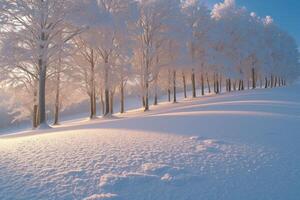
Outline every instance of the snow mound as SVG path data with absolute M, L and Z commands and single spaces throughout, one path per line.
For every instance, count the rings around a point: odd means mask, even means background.
M 226 146 L 224 142 L 221 142 L 216 140 L 210 139 L 205 140 L 201 141 L 199 145 L 196 146 L 196 152 L 202 152 L 213 153 L 217 153 L 222 151 L 224 151 L 222 150 L 226 148 Z
M 179 167 L 172 167 L 168 165 L 164 164 L 151 163 L 147 163 L 140 166 L 140 171 L 136 172 L 125 172 L 121 174 L 109 174 L 103 175 L 100 179 L 100 189 L 101 191 L 117 193 L 120 199 L 155 199 L 156 192 L 166 190 L 171 190 L 177 188 L 184 187 L 196 181 L 202 180 L 200 176 L 194 175 Z M 143 196 L 145 193 L 149 194 L 148 197 Z
M 117 200 L 117 197 L 119 197 L 115 194 L 108 193 L 106 194 L 95 194 L 89 197 L 82 199 L 85 200 L 105 200 L 103 199 Z

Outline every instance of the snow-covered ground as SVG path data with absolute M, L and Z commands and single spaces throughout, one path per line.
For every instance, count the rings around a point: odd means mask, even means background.
M 29 131 L 13 135 L 0 137 L 0 199 L 36 200 L 51 199 L 76 199 L 97 200 L 101 199 L 134 200 L 224 200 L 298 200 L 300 196 L 300 84 L 287 88 L 238 92 L 183 101 L 177 104 L 163 103 L 146 113 L 136 110 L 123 115 L 117 115 L 111 119 L 99 119 L 91 121 L 74 121 L 47 131 Z

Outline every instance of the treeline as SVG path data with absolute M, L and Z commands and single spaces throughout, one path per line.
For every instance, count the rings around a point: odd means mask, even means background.
M 299 75 L 299 55 L 297 44 L 291 36 L 276 25 L 270 16 L 262 18 L 242 7 L 238 7 L 233 0 L 227 0 L 214 6 L 212 11 L 199 1 L 163 0 L 14 0 L 1 0 L 0 5 L 0 57 L 1 83 L 10 96 L 10 108 L 16 120 L 32 119 L 33 127 L 48 127 L 46 114 L 49 109 L 54 115 L 54 124 L 59 124 L 59 113 L 73 105 L 89 99 L 91 119 L 96 117 L 97 104 L 101 107 L 102 115 L 109 116 L 113 114 L 116 95 L 120 101 L 120 113 L 126 112 L 125 99 L 129 93 L 139 96 L 145 111 L 149 110 L 150 97 L 153 97 L 154 106 L 158 104 L 159 95 L 166 92 L 169 101 L 177 102 L 177 91 L 182 90 L 186 99 L 188 87 L 192 90 L 192 97 L 205 94 L 205 90 L 219 94 L 224 89 L 228 92 L 238 90 L 284 86 L 296 80 Z M 202 94 L 196 93 L 198 86 Z

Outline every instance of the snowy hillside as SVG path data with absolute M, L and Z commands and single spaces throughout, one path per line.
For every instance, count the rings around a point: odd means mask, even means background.
M 177 104 L 162 104 L 145 114 L 137 110 L 109 119 L 100 119 L 82 122 L 72 122 L 48 131 L 35 131 L 0 137 L 0 200 L 17 199 L 22 200 L 65 199 L 79 199 L 94 200 L 107 199 L 130 200 L 179 200 L 183 199 L 230 200 L 252 200 L 299 199 L 300 191 L 300 85 L 287 88 L 249 91 L 212 96 L 183 101 Z

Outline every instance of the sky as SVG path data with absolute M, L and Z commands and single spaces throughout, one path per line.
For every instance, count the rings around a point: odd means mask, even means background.
M 300 46 L 300 0 L 236 0 L 236 3 L 240 6 L 245 6 L 249 11 L 257 13 L 260 16 L 265 16 L 270 15 L 274 19 L 275 23 L 279 25 L 282 29 L 290 33 L 296 40 L 299 48 Z M 214 3 L 222 2 L 222 0 L 206 0 L 206 1 L 211 8 Z

